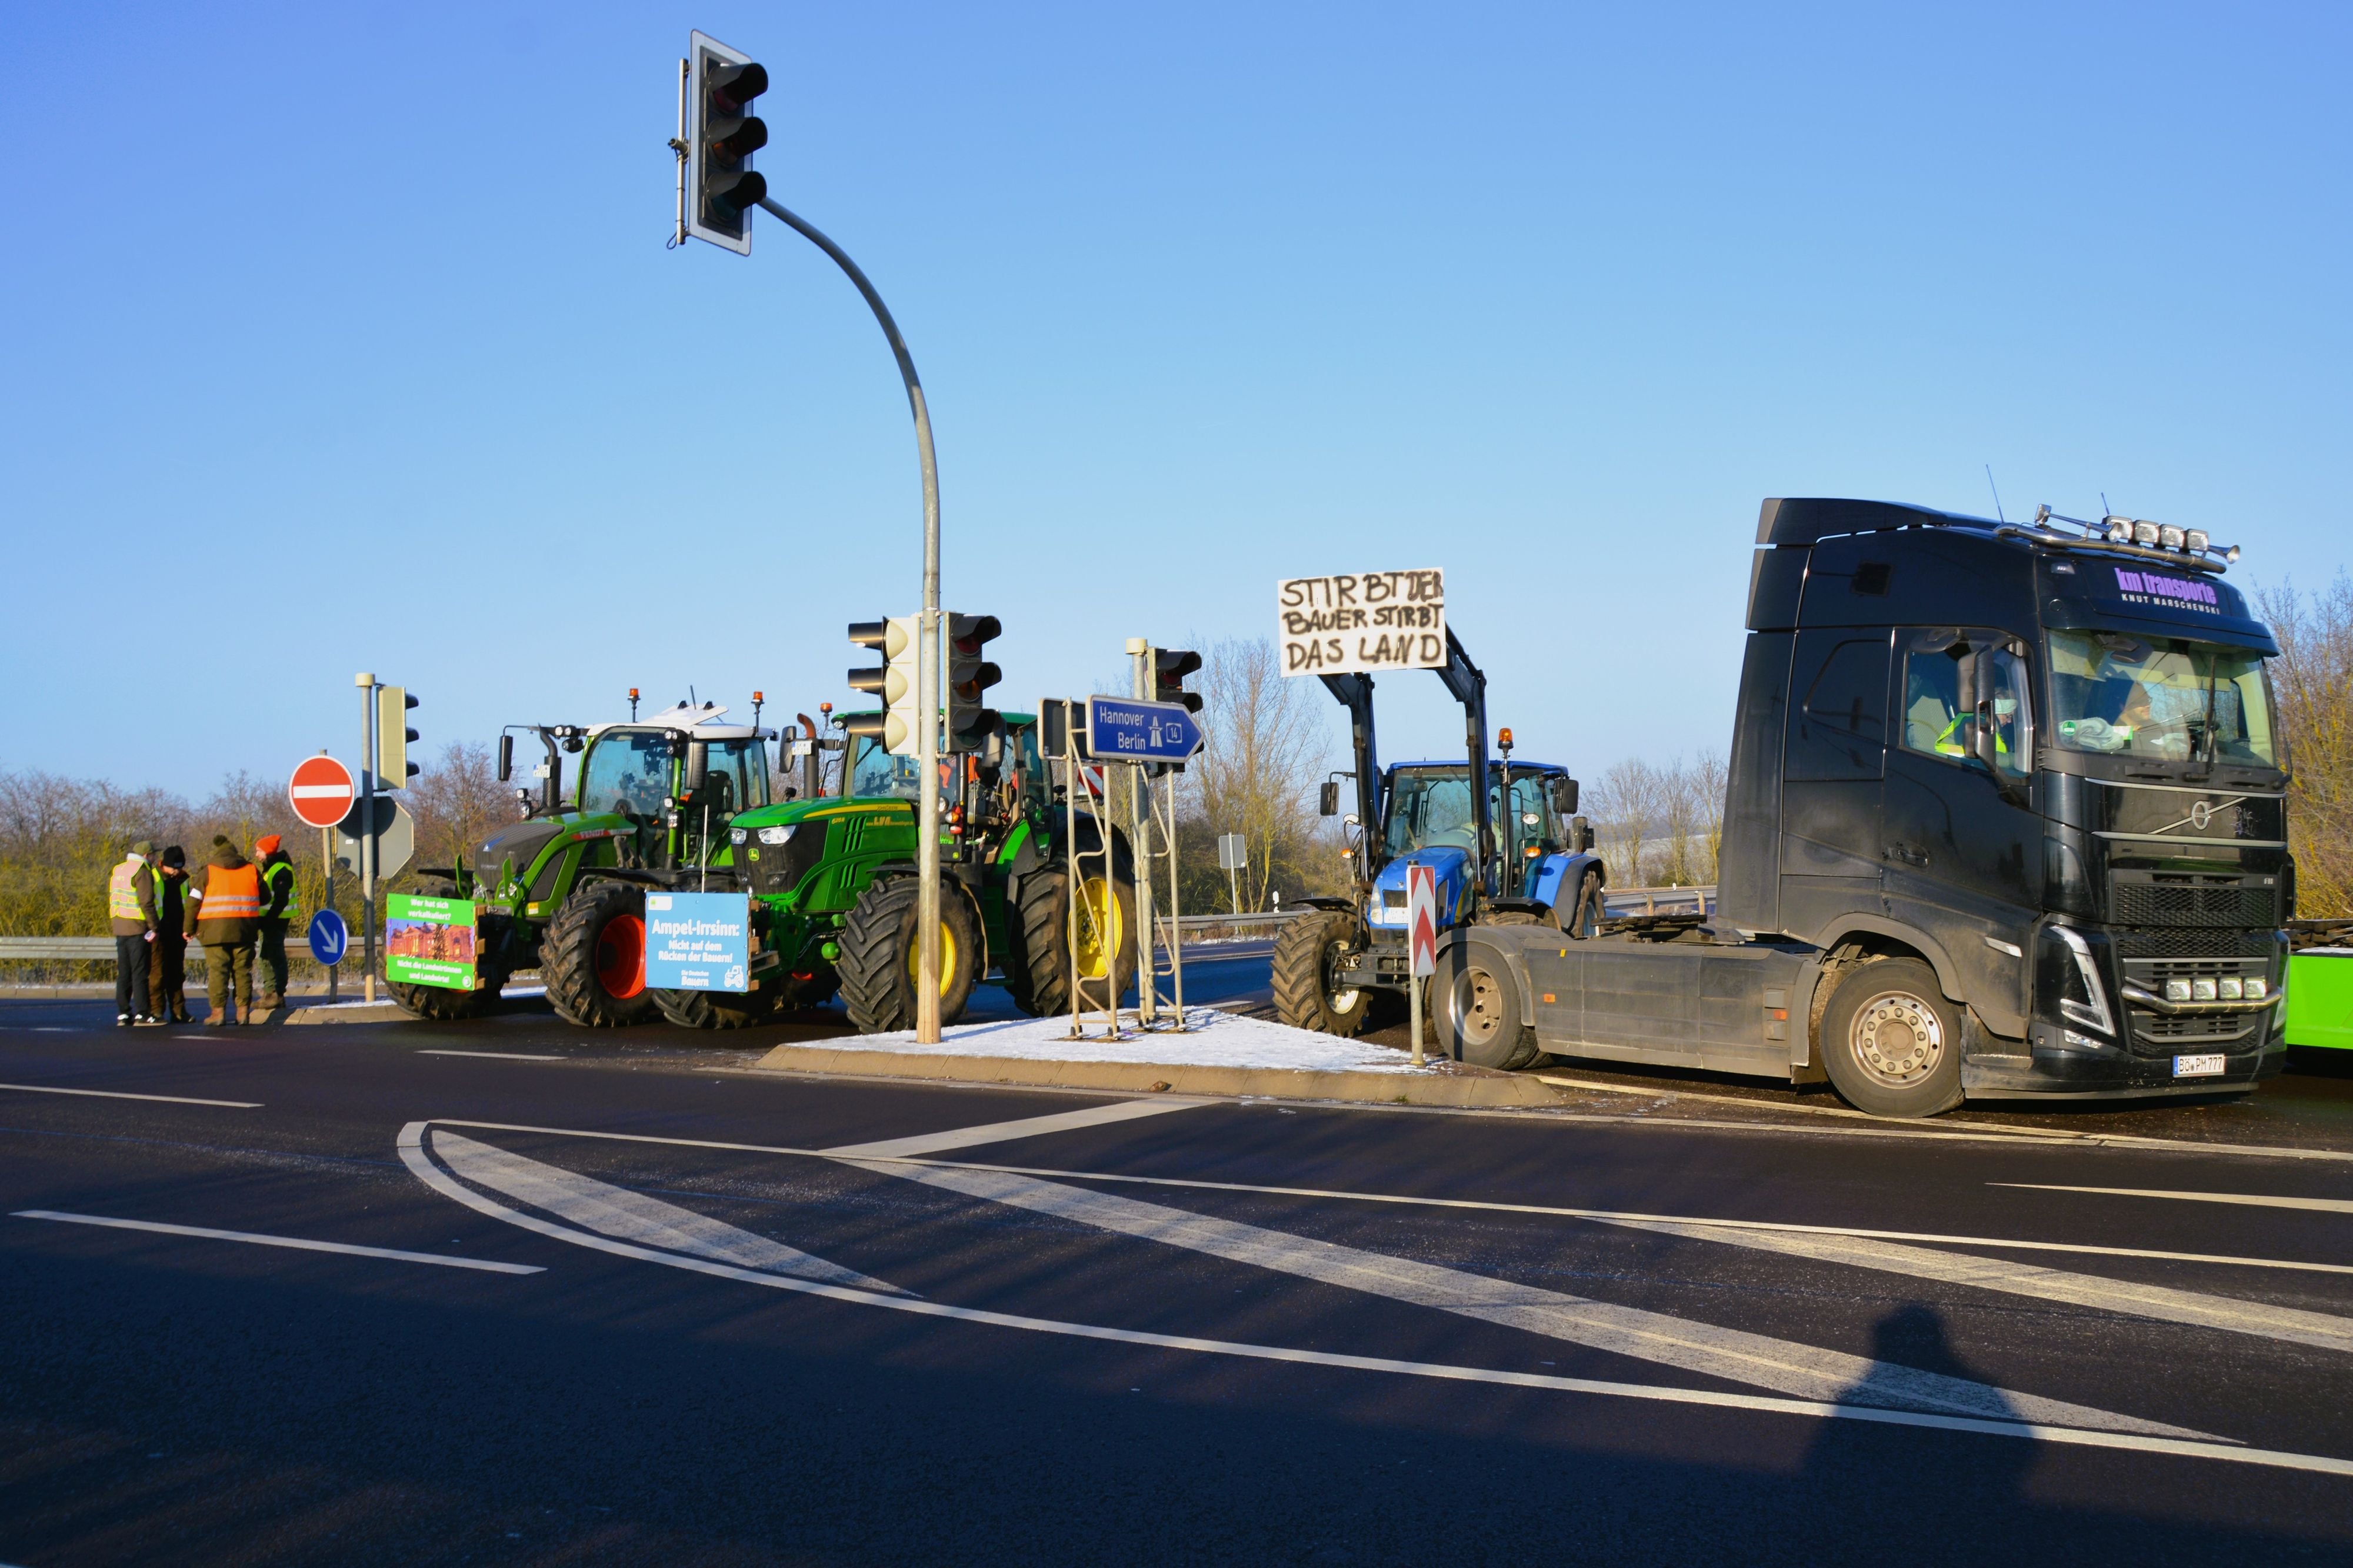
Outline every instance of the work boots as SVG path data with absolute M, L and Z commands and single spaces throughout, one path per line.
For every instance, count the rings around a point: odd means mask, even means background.
M 273 993 L 266 994 L 259 998 L 258 1007 L 265 1015 L 275 1011 L 284 1004 L 283 994 Z

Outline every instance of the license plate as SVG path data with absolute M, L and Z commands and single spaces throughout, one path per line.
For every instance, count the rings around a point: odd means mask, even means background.
M 2225 1058 L 2222 1055 L 2209 1054 L 2205 1055 L 2177 1055 L 2173 1059 L 2173 1073 L 2176 1078 L 2218 1075 L 2225 1071 Z

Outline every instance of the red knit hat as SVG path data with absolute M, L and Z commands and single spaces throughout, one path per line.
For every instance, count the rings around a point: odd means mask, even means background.
M 280 849 L 281 837 L 274 834 L 261 837 L 255 841 L 255 849 L 265 858 L 275 854 Z

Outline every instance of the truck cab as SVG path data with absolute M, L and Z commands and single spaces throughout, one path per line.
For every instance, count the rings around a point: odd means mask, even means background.
M 1746 651 L 1728 769 L 1716 917 L 1656 941 L 1606 938 L 1583 957 L 1480 936 L 1522 993 L 1517 1018 L 1461 1016 L 1472 1036 L 1526 1027 L 1546 1049 L 1831 1080 L 1852 1102 L 1880 1114 L 1924 1115 L 1968 1098 L 2056 1099 L 2242 1092 L 2284 1062 L 2281 997 L 2295 873 L 2286 847 L 2284 761 L 2265 662 L 2277 646 L 2222 571 L 2235 557 L 2198 531 L 2115 516 L 2086 522 L 2042 513 L 2025 526 L 1873 500 L 1776 500 L 1763 503 L 1753 563 Z

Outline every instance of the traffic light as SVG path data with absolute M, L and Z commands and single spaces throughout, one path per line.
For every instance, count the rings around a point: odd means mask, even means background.
M 691 235 L 747 256 L 751 247 L 751 212 L 766 192 L 765 178 L 750 167 L 750 156 L 767 142 L 765 123 L 750 112 L 753 101 L 768 89 L 767 72 L 748 57 L 697 31 L 691 36 L 688 146 L 688 230 Z
M 421 771 L 418 765 L 406 760 L 407 745 L 419 740 L 418 731 L 406 726 L 406 712 L 418 706 L 418 700 L 398 686 L 376 687 L 378 742 L 377 746 L 377 788 L 399 789 Z
M 1158 701 L 1180 705 L 1191 712 L 1198 712 L 1203 705 L 1202 696 L 1184 689 L 1184 679 L 1202 668 L 1202 657 L 1194 650 L 1155 649 L 1154 654 L 1154 699 Z
M 848 686 L 880 699 L 881 711 L 849 715 L 842 724 L 848 735 L 878 737 L 890 753 L 904 756 L 917 755 L 921 717 L 918 706 L 919 619 L 913 616 L 849 624 L 848 640 L 857 646 L 876 650 L 884 662 L 878 668 L 849 670 Z
M 944 616 L 947 641 L 947 751 L 955 752 L 979 751 L 1000 720 L 996 710 L 983 706 L 987 689 L 1002 679 L 998 666 L 984 658 L 987 644 L 1001 635 L 1001 624 L 996 616 L 969 616 L 951 613 Z

